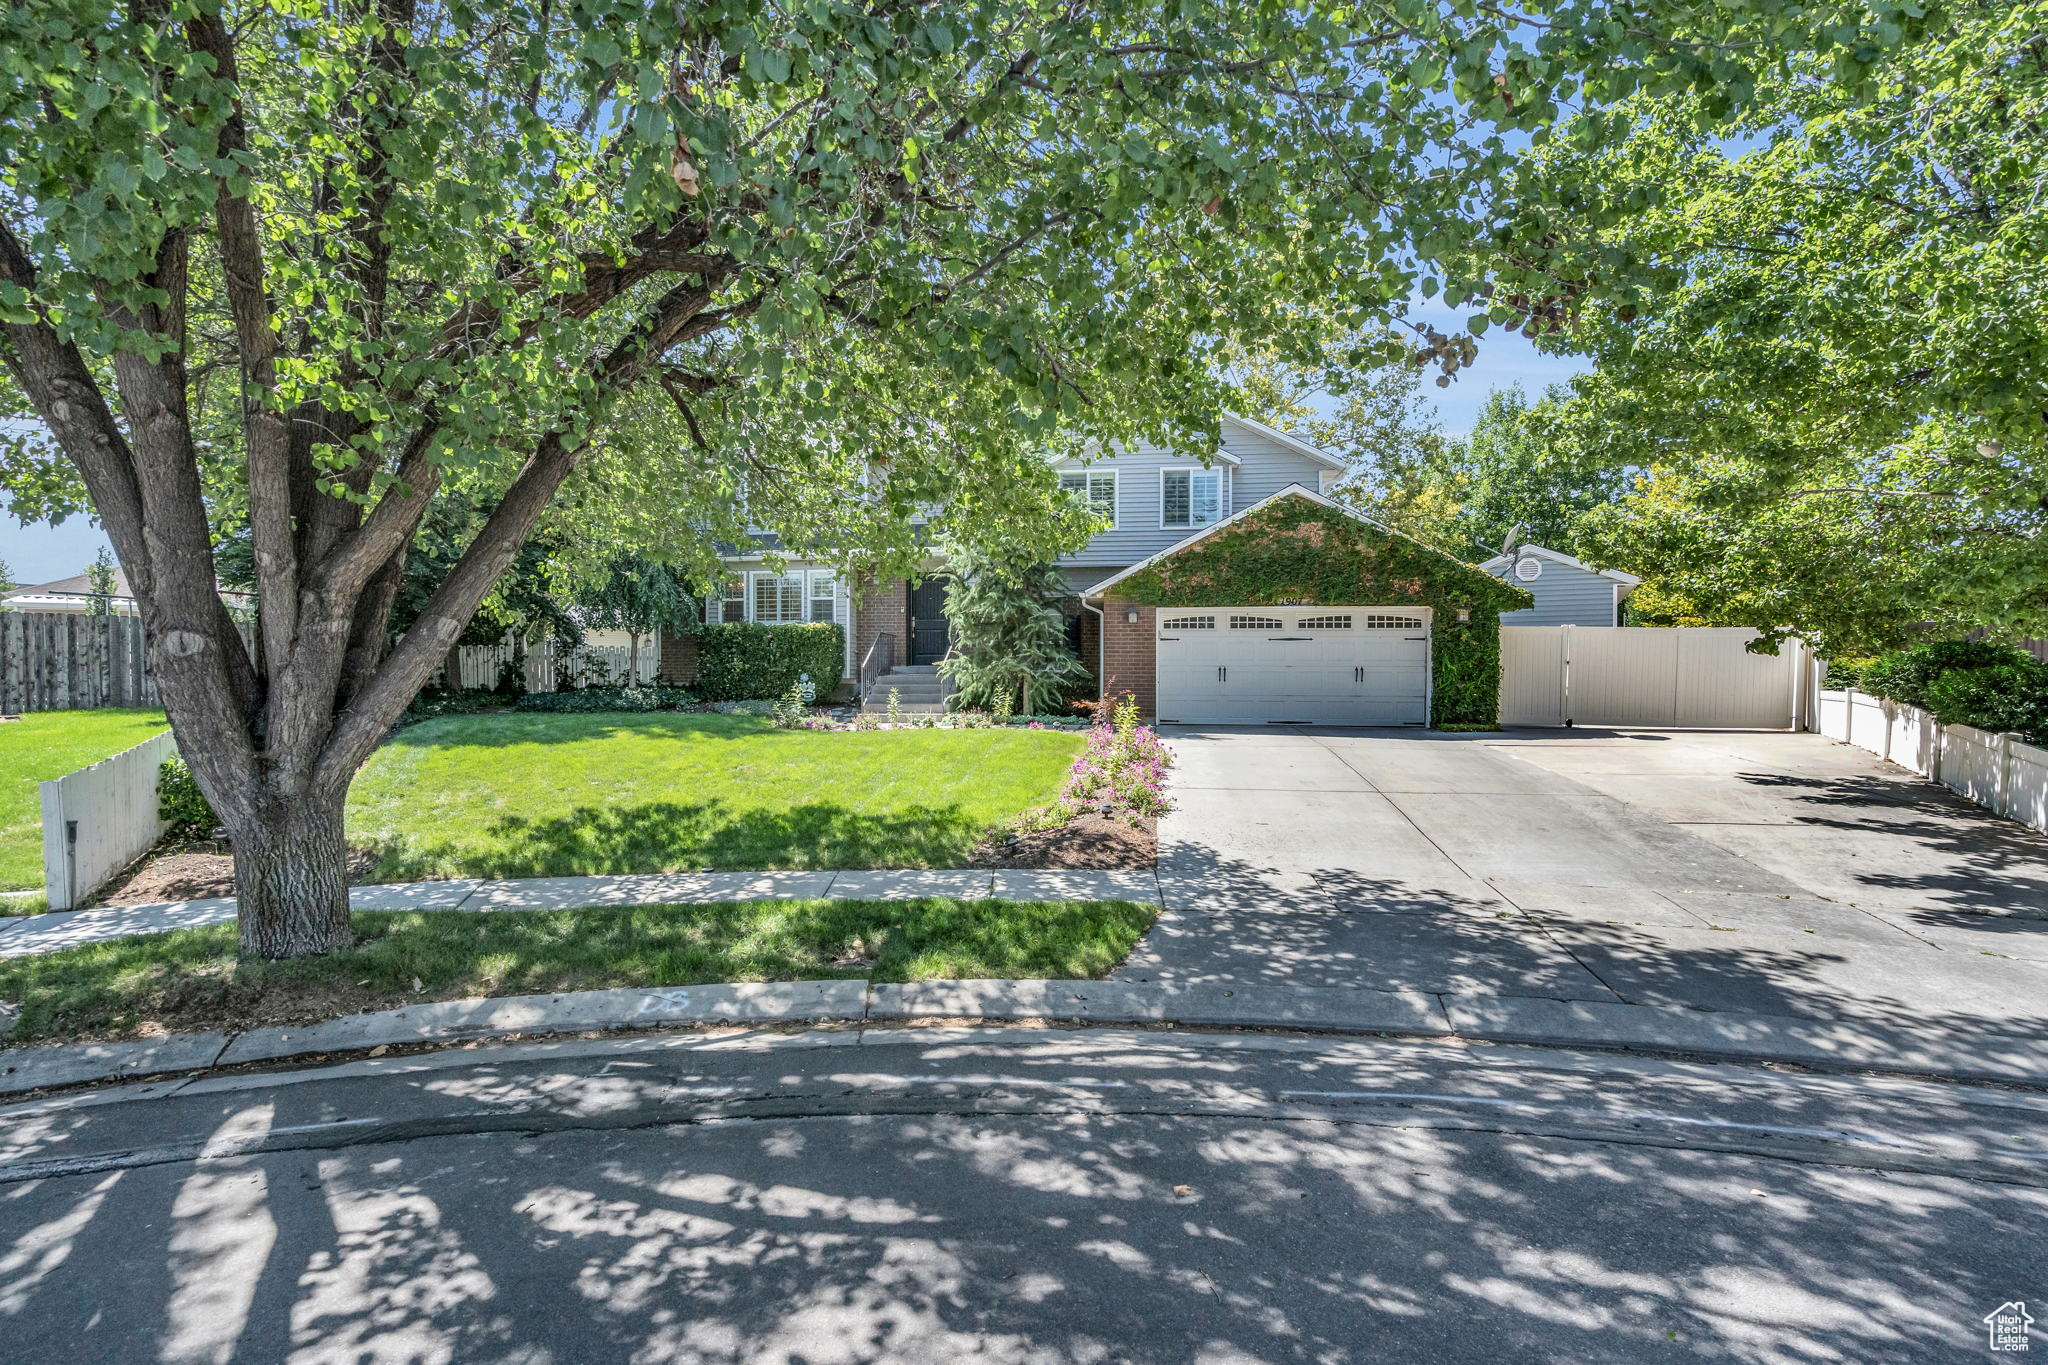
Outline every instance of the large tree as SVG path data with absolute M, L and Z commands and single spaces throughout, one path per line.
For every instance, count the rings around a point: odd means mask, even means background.
M 1552 125 L 1564 100 L 1596 106 L 1640 89 L 1745 88 L 1791 49 L 1827 44 L 1851 71 L 1884 58 L 1864 34 L 1892 12 L 1842 0 L 1786 11 L 1655 0 L 1626 8 L 1540 3 L 1523 12 L 1414 0 L 1352 6 L 1140 0 L 1094 9 L 1051 0 L 654 4 L 624 0 L 374 0 L 325 6 L 213 0 L 43 0 L 0 12 L 0 350 L 13 383 L 107 528 L 141 603 L 159 688 L 196 778 L 234 840 L 244 952 L 277 957 L 349 943 L 341 813 L 350 780 L 585 459 L 625 500 L 671 492 L 708 530 L 789 516 L 793 546 L 862 518 L 881 554 L 911 555 L 920 518 L 939 536 L 1052 544 L 1061 512 L 1042 454 L 1049 443 L 1145 438 L 1213 444 L 1220 336 L 1312 354 L 1318 345 L 1284 299 L 1376 317 L 1416 292 L 1539 317 L 1561 296 L 1602 289 L 1602 244 L 1557 231 L 1545 203 L 1516 201 L 1502 182 L 1511 143 Z M 430 506 L 453 491 L 491 510 L 414 620 L 389 630 L 410 544 Z M 246 649 L 214 588 L 216 518 L 249 526 L 260 620 Z M 16 441 L 3 467 L 43 507 L 63 501 L 42 447 Z M 667 440 L 613 439 L 612 421 L 667 402 Z
M 1524 169 L 1557 192 L 1574 186 L 1588 205 L 1629 204 L 1632 212 L 1600 228 L 1618 254 L 1650 263 L 1657 272 L 1585 311 L 1567 342 L 1597 362 L 1561 414 L 1595 464 L 1659 468 L 1660 474 L 1597 530 L 1624 567 L 1656 575 L 1707 620 L 1792 628 L 1850 651 L 1887 646 L 1921 623 L 2048 634 L 2048 197 L 2048 5 L 2002 1 L 1939 6 L 1924 29 L 1882 33 L 1891 53 L 1881 83 L 1847 86 L 1827 62 L 1805 56 L 1766 76 L 1734 126 L 1716 126 L 1712 95 L 1631 103 L 1585 119 L 1584 138 L 1559 137 Z

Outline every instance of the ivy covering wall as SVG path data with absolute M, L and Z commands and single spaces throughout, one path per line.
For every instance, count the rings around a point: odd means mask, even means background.
M 1497 726 L 1500 676 L 1499 614 L 1534 605 L 1530 594 L 1408 537 L 1389 532 L 1305 497 L 1285 497 L 1114 586 L 1111 598 L 1165 607 L 1241 605 L 1371 605 L 1433 607 L 1433 723 L 1438 727 Z M 1467 622 L 1457 620 L 1460 609 L 1471 613 Z

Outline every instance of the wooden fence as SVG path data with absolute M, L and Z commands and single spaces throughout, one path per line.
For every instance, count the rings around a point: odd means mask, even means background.
M 0 713 L 159 705 L 157 690 L 150 675 L 141 620 L 131 616 L 94 616 L 70 612 L 0 611 Z M 509 638 L 503 644 L 460 648 L 461 687 L 494 687 L 502 664 L 521 662 L 527 690 L 553 691 L 573 677 L 586 680 L 598 674 L 621 681 L 629 670 L 630 648 L 612 645 L 579 647 L 565 663 L 544 643 L 519 652 Z M 649 634 L 640 645 L 638 681 L 651 683 L 657 675 L 660 655 L 658 636 Z M 243 636 L 253 645 L 253 626 L 242 625 Z
M 158 694 L 149 673 L 141 621 L 135 617 L 61 612 L 0 611 L 0 712 L 10 713 L 119 706 L 154 706 Z

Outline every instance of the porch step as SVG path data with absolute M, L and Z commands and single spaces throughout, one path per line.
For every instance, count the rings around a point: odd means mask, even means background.
M 927 664 L 911 665 L 907 664 L 895 666 L 882 676 L 886 678 L 897 677 L 937 677 L 937 668 L 935 664 Z

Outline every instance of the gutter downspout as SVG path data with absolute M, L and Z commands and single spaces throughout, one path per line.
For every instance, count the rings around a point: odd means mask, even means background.
M 1098 681 L 1098 701 L 1102 700 L 1106 694 L 1106 615 L 1101 608 L 1091 605 L 1089 597 L 1083 595 L 1079 600 L 1084 609 L 1093 612 L 1098 618 L 1098 665 L 1096 670 Z

